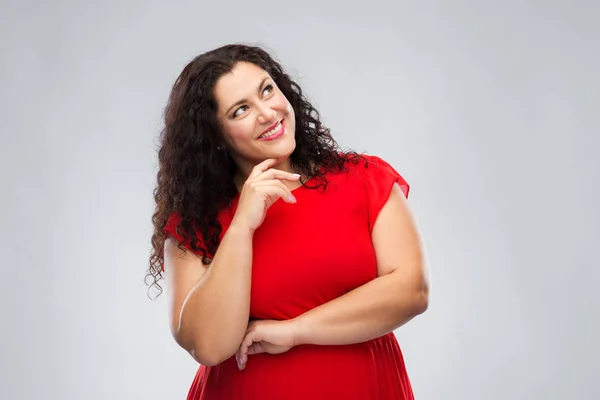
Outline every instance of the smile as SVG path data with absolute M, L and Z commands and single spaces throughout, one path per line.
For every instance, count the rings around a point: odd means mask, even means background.
M 261 140 L 272 140 L 276 139 L 280 137 L 284 134 L 285 130 L 285 121 L 281 120 L 273 127 L 261 135 L 258 139 Z

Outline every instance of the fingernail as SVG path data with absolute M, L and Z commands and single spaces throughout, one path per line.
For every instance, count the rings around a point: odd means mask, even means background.
M 292 175 L 298 178 L 302 176 L 299 174 L 294 174 Z
M 292 195 L 291 194 L 289 198 L 292 203 L 296 203 L 297 202 L 296 198 Z

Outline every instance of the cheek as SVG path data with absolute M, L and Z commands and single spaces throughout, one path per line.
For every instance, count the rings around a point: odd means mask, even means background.
M 224 129 L 224 135 L 228 142 L 234 145 L 244 141 L 253 136 L 253 129 L 252 124 L 245 120 L 243 120 L 227 125 Z
M 293 108 L 290 102 L 283 96 L 282 96 L 284 102 L 280 108 L 280 110 L 285 110 L 286 114 L 287 112 L 288 117 L 291 121 L 295 121 L 295 113 Z

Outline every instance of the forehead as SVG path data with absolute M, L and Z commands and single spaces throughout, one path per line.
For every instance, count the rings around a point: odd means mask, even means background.
M 260 82 L 265 78 L 271 77 L 266 71 L 252 63 L 244 62 L 239 62 L 234 67 L 232 71 L 220 77 L 215 86 L 214 93 L 220 109 L 225 109 L 236 102 L 256 94 Z

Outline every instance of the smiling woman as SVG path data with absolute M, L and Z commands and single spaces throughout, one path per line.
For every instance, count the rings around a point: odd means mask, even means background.
M 427 309 L 428 284 L 420 238 L 407 203 L 409 185 L 391 165 L 376 156 L 341 151 L 298 86 L 262 48 L 231 44 L 198 56 L 185 67 L 175 83 L 165 112 L 165 127 L 161 135 L 152 240 L 153 250 L 147 275 L 150 286 L 162 292 L 161 279 L 165 281 L 173 337 L 200 365 L 187 399 L 413 399 L 413 395 L 402 354 L 393 331 Z

